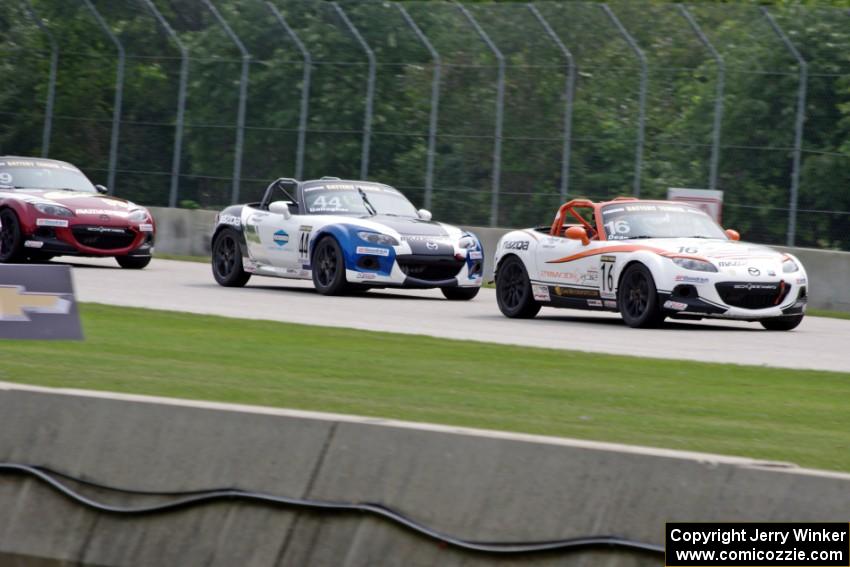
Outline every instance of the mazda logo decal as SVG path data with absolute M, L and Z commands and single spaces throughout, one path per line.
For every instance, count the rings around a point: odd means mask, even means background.
M 752 267 L 751 266 L 748 270 L 748 273 L 752 276 L 759 276 L 760 274 L 760 270 L 756 268 Z
M 430 241 L 427 241 L 426 243 L 426 247 L 430 250 L 437 250 L 438 248 L 438 244 L 434 242 Z

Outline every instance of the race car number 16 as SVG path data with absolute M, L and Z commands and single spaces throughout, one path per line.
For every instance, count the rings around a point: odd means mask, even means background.
M 601 269 L 602 273 L 601 282 L 601 297 L 614 297 L 614 274 L 615 264 L 613 259 L 606 259 L 601 262 Z

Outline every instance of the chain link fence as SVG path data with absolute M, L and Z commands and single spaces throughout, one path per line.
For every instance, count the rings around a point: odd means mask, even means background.
M 547 224 L 557 206 L 570 197 L 610 198 L 622 194 L 664 198 L 668 187 L 716 188 L 725 191 L 724 223 L 740 230 L 747 239 L 771 243 L 850 249 L 850 15 L 846 10 L 708 3 L 674 4 L 641 1 L 489 3 L 278 0 L 5 0 L 0 19 L 0 152 L 46 156 L 72 161 L 116 194 L 147 205 L 213 208 L 257 198 L 269 180 L 280 176 L 366 178 L 393 184 L 441 219 L 455 223 L 502 226 Z

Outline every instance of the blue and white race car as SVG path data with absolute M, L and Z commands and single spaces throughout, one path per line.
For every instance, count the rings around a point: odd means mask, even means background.
M 473 234 L 456 227 L 432 221 L 429 211 L 416 208 L 399 190 L 384 184 L 324 177 L 318 180 L 304 181 L 282 178 L 270 183 L 261 202 L 230 206 L 218 215 L 212 241 L 212 270 L 217 283 L 228 287 L 245 286 L 252 274 L 298 279 L 312 279 L 318 292 L 325 295 L 336 295 L 379 287 L 439 288 L 449 300 L 469 300 L 476 296 L 482 284 L 483 251 L 479 239 Z

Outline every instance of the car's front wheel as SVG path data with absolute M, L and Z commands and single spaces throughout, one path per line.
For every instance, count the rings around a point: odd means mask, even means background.
M 152 258 L 151 256 L 134 257 L 130 256 L 117 256 L 115 259 L 121 268 L 128 269 L 142 269 L 149 265 Z
M 224 229 L 216 235 L 212 248 L 212 270 L 215 280 L 221 285 L 227 287 L 241 287 L 245 285 L 252 275 L 244 271 L 242 255 L 237 233 L 231 229 Z
M 618 302 L 622 317 L 628 326 L 635 328 L 650 328 L 659 326 L 665 319 L 659 305 L 657 290 L 652 275 L 647 267 L 641 264 L 633 264 L 628 267 L 623 275 L 618 291 Z
M 532 318 L 541 310 L 541 305 L 534 300 L 531 287 L 530 281 L 522 261 L 517 256 L 510 256 L 502 262 L 496 275 L 496 288 L 497 302 L 501 312 L 509 318 Z
M 25 257 L 23 243 L 24 240 L 17 214 L 12 209 L 3 209 L 0 213 L 0 263 L 8 263 L 25 262 Z
M 766 330 L 775 331 L 788 331 L 794 329 L 803 321 L 804 314 L 794 316 L 773 318 L 769 319 L 761 320 L 760 323 Z
M 327 235 L 317 243 L 312 258 L 312 277 L 316 290 L 322 295 L 340 295 L 346 292 L 348 287 L 346 279 L 344 258 L 342 250 L 335 238 Z
M 440 289 L 446 299 L 454 301 L 459 301 L 470 300 L 476 297 L 480 289 L 479 287 L 445 287 Z

